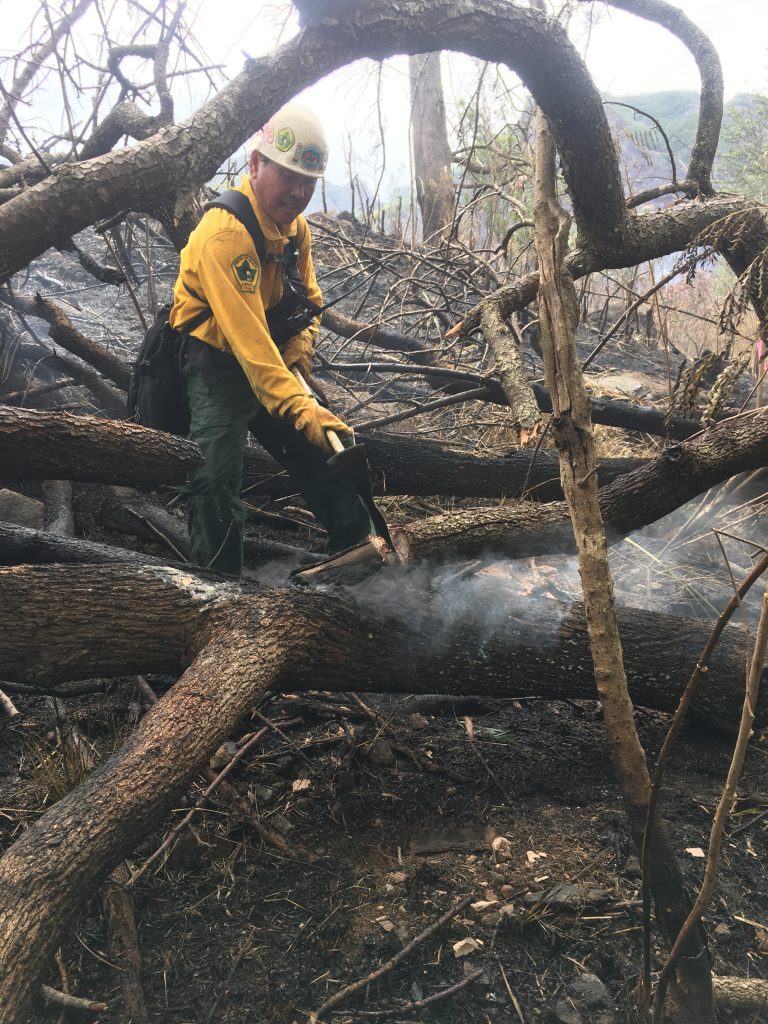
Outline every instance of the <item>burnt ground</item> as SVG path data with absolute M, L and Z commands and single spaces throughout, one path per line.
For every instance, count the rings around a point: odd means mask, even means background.
M 228 793 L 217 793 L 173 848 L 133 889 L 143 961 L 141 975 L 153 1024 L 293 1024 L 350 983 L 364 979 L 466 897 L 471 903 L 394 967 L 322 1017 L 334 1024 L 382 1019 L 451 1024 L 502 1022 L 584 1024 L 639 1021 L 632 997 L 640 966 L 639 871 L 609 760 L 597 702 L 394 700 L 363 695 L 365 707 L 336 693 L 273 697 L 258 709 L 274 723 L 300 718 L 280 734 L 270 731 L 235 771 Z M 736 811 L 726 833 L 716 894 L 704 919 L 716 974 L 768 977 L 768 889 L 765 884 L 766 824 L 754 817 L 768 802 L 764 768 L 768 747 L 757 738 L 750 748 Z M 720 499 L 712 495 L 613 550 L 620 601 L 710 620 L 731 589 L 709 532 Z M 74 782 L 60 762 L 51 711 L 43 698 L 16 697 L 25 720 L 13 728 L 0 718 L 0 850 Z M 690 729 L 679 740 L 667 778 L 665 809 L 672 838 L 692 893 L 701 881 L 704 860 L 690 852 L 704 849 L 730 755 L 731 739 Z M 90 1019 L 117 1023 L 121 1007 L 98 901 L 94 898 L 60 951 L 71 992 L 108 1000 L 109 1010 Z M 667 376 L 676 372 L 662 353 L 631 338 L 603 352 L 590 377 L 608 396 L 652 402 L 665 394 Z M 68 711 L 102 758 L 116 748 L 142 710 L 135 680 L 113 682 L 110 694 L 66 701 Z M 84 331 L 124 355 L 137 341 L 125 339 L 127 297 L 104 286 L 75 294 Z M 478 429 L 468 416 L 440 423 L 481 451 L 498 435 L 497 455 L 509 444 L 501 412 L 487 410 Z M 652 765 L 670 720 L 665 714 L 637 709 L 637 724 Z M 53 298 L 71 293 L 68 257 L 47 256 L 50 279 L 35 282 Z M 450 500 L 382 501 L 392 522 L 448 507 Z M 137 870 L 188 808 L 188 802 L 156 834 L 141 843 L 129 860 Z M 574 567 L 555 560 L 537 571 L 554 575 L 560 590 L 576 594 Z M 602 454 L 646 454 L 658 441 L 623 436 L 619 448 L 604 447 Z M 108 541 L 84 509 L 75 507 L 79 533 Z M 318 536 L 297 525 L 294 533 L 271 538 L 317 548 Z M 765 501 L 761 481 L 748 494 L 757 535 Z M 241 744 L 263 724 L 256 712 L 229 741 Z M 407 1007 L 472 978 L 464 987 L 425 1007 Z M 60 1012 L 39 1007 L 30 1022 L 56 1022 Z M 737 579 L 750 562 L 743 547 L 733 553 Z M 587 355 L 594 341 L 583 335 L 579 354 Z M 173 680 L 149 679 L 159 693 Z M 116 543 L 137 547 L 137 538 L 119 536 Z M 262 838 L 265 826 L 284 848 Z M 61 988 L 57 969 L 44 980 Z M 680 532 L 683 521 L 701 538 Z M 655 945 L 657 970 L 664 950 Z
M 162 861 L 133 888 L 143 960 L 141 973 L 152 1021 L 191 1024 L 301 1021 L 337 990 L 373 972 L 458 902 L 469 896 L 472 903 L 389 972 L 323 1018 L 335 1022 L 376 1020 L 364 1013 L 389 1008 L 392 1020 L 457 1023 L 502 1021 L 638 1021 L 631 997 L 640 965 L 639 871 L 609 762 L 599 707 L 595 702 L 492 701 L 366 698 L 363 707 L 342 695 L 318 694 L 271 697 L 257 712 L 273 721 L 301 719 L 281 734 L 270 732 L 236 770 L 233 789 L 224 799 L 216 796 Z M 705 920 L 716 973 L 766 977 L 768 902 L 765 874 L 768 833 L 761 822 L 734 836 L 761 806 L 759 799 L 740 804 L 725 841 L 716 896 Z M 689 729 L 678 743 L 667 783 L 666 809 L 672 840 L 692 892 L 701 880 L 704 861 L 685 850 L 704 848 L 730 755 L 730 739 Z M 51 719 L 42 698 L 18 698 L 25 723 L 3 734 L 1 824 L 3 845 L 56 794 L 60 772 L 51 759 Z M 118 1021 L 120 1005 L 96 899 L 61 950 L 72 991 L 109 1000 L 110 1010 L 92 1019 Z M 134 681 L 124 680 L 113 694 L 69 701 L 70 715 L 100 751 L 113 750 L 138 699 Z M 762 794 L 768 746 L 757 739 L 751 747 L 740 793 Z M 653 761 L 669 722 L 668 716 L 639 708 L 636 723 Z M 265 842 L 231 796 L 246 797 L 255 817 L 287 841 L 286 853 Z M 456 985 L 470 974 L 477 976 L 464 988 L 423 1009 L 404 1013 L 401 1007 Z M 140 845 L 129 861 L 135 870 L 164 838 L 161 830 Z M 231 740 L 241 743 L 263 723 L 256 713 Z M 469 938 L 476 947 L 460 958 L 454 945 Z M 56 1021 L 58 1013 L 41 1009 L 30 1021 Z M 494 834 L 509 840 L 495 853 L 489 843 Z M 583 989 L 573 984 L 586 975 L 598 977 Z M 171 680 L 149 679 L 159 690 Z

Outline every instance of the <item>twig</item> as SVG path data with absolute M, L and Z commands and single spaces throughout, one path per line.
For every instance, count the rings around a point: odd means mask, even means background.
M 43 1000 L 48 1005 L 62 1007 L 75 1010 L 91 1012 L 104 1012 L 108 1010 L 108 1003 L 72 996 L 42 984 L 40 989 Z
M 434 401 L 424 403 L 415 408 L 404 412 L 362 422 L 351 424 L 355 430 L 369 429 L 386 425 L 438 410 L 442 408 L 472 400 L 490 401 L 495 390 L 488 386 L 472 389 Z
M 659 978 L 654 1000 L 652 1020 L 656 1024 L 662 1020 L 666 990 L 689 936 L 699 923 L 713 891 L 717 873 L 723 831 L 731 809 L 737 786 L 743 767 L 754 720 L 754 713 L 768 642 L 768 591 L 763 596 L 763 605 L 752 654 L 738 735 L 726 782 L 713 821 L 704 878 L 698 896 L 690 913 L 679 933 Z
M 344 1001 L 354 994 L 391 971 L 416 948 L 434 934 L 472 902 L 475 897 L 471 895 L 466 897 L 444 914 L 435 922 L 413 939 L 389 960 L 362 979 L 345 987 L 329 999 L 310 1015 L 309 1024 L 321 1024 L 321 1016 L 330 1009 Z
M 704 649 L 688 682 L 660 751 L 653 777 L 644 832 L 641 859 L 643 904 L 643 969 L 642 984 L 644 993 L 649 997 L 650 991 L 651 957 L 650 940 L 650 895 L 648 886 L 651 837 L 653 832 L 664 772 L 673 744 L 683 725 L 687 711 L 694 697 L 700 677 L 707 668 L 707 663 L 726 625 L 743 598 L 752 586 L 768 568 L 768 556 L 764 556 L 745 578 L 719 617 L 711 632 Z
M 146 871 L 172 844 L 187 825 L 192 821 L 194 814 L 206 801 L 208 797 L 233 769 L 236 764 L 268 731 L 266 726 L 256 732 L 247 743 L 243 745 L 198 798 L 192 807 L 182 820 L 169 834 L 158 848 L 131 877 L 126 884 L 131 887 Z
M 410 1015 L 412 1013 L 458 992 L 480 977 L 483 973 L 483 969 L 477 969 L 453 985 L 429 996 L 414 1002 L 410 1002 L 399 1007 L 376 1011 L 356 1011 L 356 1015 L 370 1019 L 383 1019 L 398 1014 Z
M 8 696 L 0 689 L 0 707 L 7 717 L 12 718 L 20 715 L 19 711 Z
M 732 831 L 728 837 L 732 839 L 746 831 L 762 820 L 768 817 L 768 808 L 754 816 L 748 821 Z

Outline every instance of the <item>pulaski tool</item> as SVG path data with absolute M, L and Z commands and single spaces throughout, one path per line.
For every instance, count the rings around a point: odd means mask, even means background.
M 329 430 L 325 433 L 334 452 L 327 464 L 351 481 L 370 518 L 376 532 L 359 544 L 330 556 L 307 568 L 294 570 L 290 575 L 298 582 L 336 582 L 342 579 L 346 582 L 364 577 L 378 565 L 398 563 L 400 559 L 383 515 L 374 502 L 371 489 L 369 465 L 364 444 L 356 443 L 346 446 L 336 432 Z M 305 394 L 316 396 L 300 372 L 294 369 L 294 373 Z

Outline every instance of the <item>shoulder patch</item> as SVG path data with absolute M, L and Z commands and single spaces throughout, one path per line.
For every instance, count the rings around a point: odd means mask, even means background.
M 255 293 L 259 284 L 260 270 L 260 266 L 256 259 L 247 253 L 243 253 L 234 259 L 231 264 L 235 278 L 239 287 L 242 292 L 251 293 Z

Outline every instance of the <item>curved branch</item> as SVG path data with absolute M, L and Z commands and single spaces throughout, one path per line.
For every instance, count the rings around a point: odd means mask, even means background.
M 506 63 L 518 72 L 550 119 L 579 222 L 590 239 L 620 248 L 628 223 L 619 168 L 601 99 L 583 63 L 561 27 L 530 10 L 483 0 L 457 6 L 452 0 L 411 0 L 381 0 L 371 10 L 359 3 L 344 20 L 312 25 L 274 53 L 254 61 L 222 91 L 185 122 L 159 131 L 151 139 L 84 163 L 62 165 L 53 175 L 0 207 L 0 282 L 24 266 L 36 255 L 94 222 L 124 209 L 143 209 L 148 203 L 200 184 L 215 173 L 223 158 L 242 143 L 284 101 L 333 70 L 359 57 L 381 58 L 396 52 L 416 53 L 442 49 L 459 49 L 482 59 Z
M 718 144 L 723 114 L 723 78 L 720 58 L 712 43 L 703 31 L 688 18 L 681 10 L 661 0 L 608 0 L 611 6 L 624 10 L 646 20 L 656 22 L 678 38 L 694 57 L 701 75 L 701 88 L 698 126 L 687 176 L 688 180 L 695 184 L 701 194 L 708 195 L 713 193 L 711 178 L 712 168 Z

